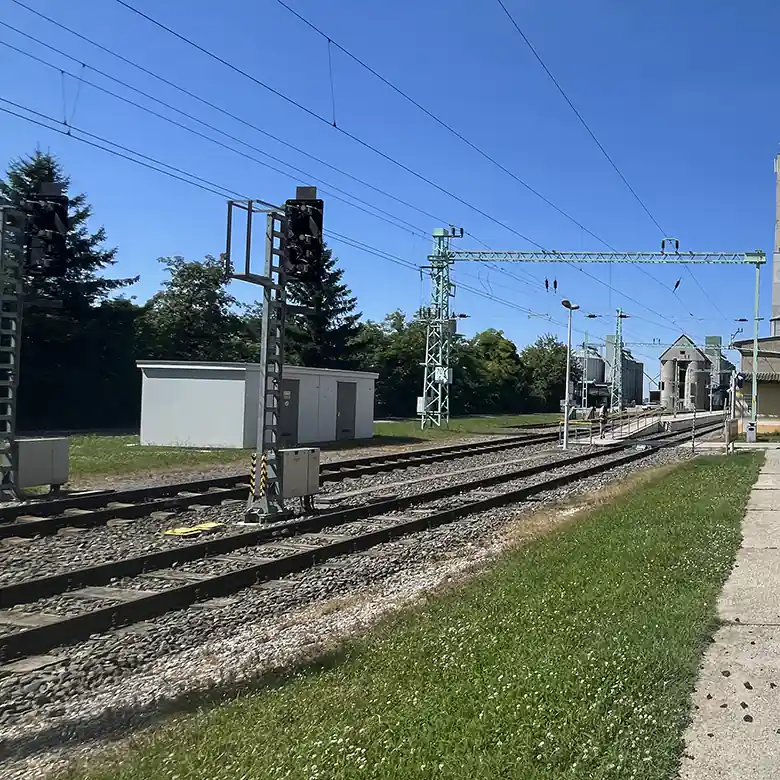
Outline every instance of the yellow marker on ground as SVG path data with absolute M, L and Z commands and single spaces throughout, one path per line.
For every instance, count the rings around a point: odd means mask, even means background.
M 164 531 L 163 534 L 167 535 L 184 537 L 189 536 L 194 536 L 212 531 L 225 525 L 224 523 L 212 522 L 205 522 L 194 526 L 173 528 Z

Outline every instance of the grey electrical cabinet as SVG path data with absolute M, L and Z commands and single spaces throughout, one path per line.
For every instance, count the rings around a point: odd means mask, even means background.
M 316 448 L 296 448 L 279 450 L 282 482 L 282 494 L 284 498 L 299 497 L 313 495 L 319 492 L 319 466 L 320 450 Z
M 69 439 L 62 437 L 28 437 L 17 439 L 18 453 L 18 468 L 17 485 L 22 489 L 41 485 L 61 486 L 67 482 L 69 477 Z

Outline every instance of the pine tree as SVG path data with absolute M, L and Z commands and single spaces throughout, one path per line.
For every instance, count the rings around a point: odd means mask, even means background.
M 360 312 L 356 312 L 357 299 L 353 297 L 350 289 L 342 282 L 343 270 L 337 267 L 337 259 L 332 256 L 332 250 L 326 247 L 320 262 L 311 265 L 305 274 L 288 282 L 288 302 L 313 309 L 315 313 L 304 315 L 294 315 L 288 319 L 288 343 L 286 360 L 306 366 L 324 368 L 354 368 L 359 361 L 360 347 L 358 343 Z
M 67 257 L 63 275 L 56 277 L 29 275 L 25 280 L 25 290 L 29 298 L 48 298 L 62 301 L 64 311 L 83 315 L 85 309 L 107 298 L 110 293 L 134 283 L 138 278 L 107 279 L 97 273 L 114 264 L 117 248 L 105 249 L 103 245 L 106 237 L 103 226 L 93 233 L 88 232 L 87 222 L 92 215 L 91 206 L 86 203 L 86 197 L 83 193 L 70 197 L 69 212 L 69 230 L 66 241 Z M 63 172 L 61 165 L 53 155 L 38 150 L 30 157 L 16 159 L 9 164 L 6 181 L 0 181 L 0 203 L 18 206 L 22 201 L 33 199 L 40 193 L 41 184 L 47 182 L 63 184 L 63 194 L 68 195 L 70 180 Z
M 130 303 L 130 310 L 113 307 L 108 295 L 133 283 L 135 279 L 111 279 L 100 274 L 114 263 L 117 250 L 104 248 L 105 232 L 103 228 L 90 232 L 87 223 L 93 213 L 83 194 L 70 196 L 68 234 L 66 238 L 67 255 L 60 276 L 26 275 L 24 279 L 25 304 L 22 338 L 18 422 L 20 430 L 34 430 L 132 424 L 130 418 L 109 418 L 109 407 L 126 409 L 131 418 L 139 398 L 138 373 L 132 361 L 131 347 L 118 348 L 119 335 L 123 343 L 132 338 L 134 319 L 139 311 Z M 19 206 L 22 201 L 36 199 L 44 182 L 61 183 L 67 196 L 70 181 L 53 155 L 37 151 L 31 157 L 13 160 L 8 167 L 6 181 L 0 181 L 0 203 Z M 35 305 L 37 301 L 49 299 L 62 304 L 58 309 L 43 309 Z M 122 377 L 111 385 L 110 377 Z M 128 378 L 137 380 L 136 387 Z

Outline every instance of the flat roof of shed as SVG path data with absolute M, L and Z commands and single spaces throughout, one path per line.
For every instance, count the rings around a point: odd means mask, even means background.
M 136 365 L 139 369 L 152 368 L 181 368 L 201 370 L 219 370 L 232 369 L 250 371 L 259 371 L 259 364 L 252 363 L 208 361 L 150 360 L 148 361 L 137 361 Z M 285 364 L 283 368 L 284 373 L 290 374 L 313 375 L 334 375 L 360 377 L 378 379 L 380 374 L 372 372 L 355 371 L 347 369 L 336 369 L 307 367 Z

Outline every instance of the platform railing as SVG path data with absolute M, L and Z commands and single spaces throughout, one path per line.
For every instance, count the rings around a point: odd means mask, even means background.
M 608 421 L 612 422 L 604 436 L 615 439 L 618 438 L 628 438 L 633 433 L 637 433 L 646 428 L 648 423 L 656 421 L 660 429 L 662 409 L 643 410 L 631 413 L 630 409 L 626 409 L 609 416 Z
M 588 444 L 592 444 L 593 440 L 593 432 L 594 420 L 569 420 L 569 443 L 579 444 L 583 443 L 587 440 Z M 563 435 L 564 423 L 560 421 L 558 429 L 558 439 L 559 445 L 562 445 L 563 439 Z

